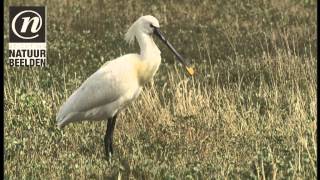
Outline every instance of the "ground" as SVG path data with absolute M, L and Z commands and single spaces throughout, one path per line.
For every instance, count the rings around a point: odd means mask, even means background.
M 5 17 L 4 101 L 5 119 L 4 123 L 5 147 L 5 179 L 30 179 L 83 178 L 162 179 L 316 179 L 317 152 L 316 93 L 316 0 L 311 0 L 274 0 L 226 1 L 220 0 L 186 1 L 154 1 L 140 0 L 136 1 L 108 0 L 78 2 L 74 0 L 61 2 L 35 0 L 26 2 L 16 1 L 4 2 Z M 183 68 L 174 60 L 174 56 L 160 41 L 155 40 L 162 52 L 162 64 L 153 81 L 147 84 L 139 98 L 119 115 L 114 135 L 115 153 L 111 163 L 105 159 L 103 140 L 106 127 L 106 122 L 87 122 L 72 124 L 62 130 L 57 128 L 55 120 L 58 109 L 70 94 L 91 74 L 107 61 L 127 53 L 140 52 L 137 44 L 132 47 L 126 44 L 123 38 L 128 28 L 139 16 L 151 14 L 159 19 L 162 31 L 181 54 L 193 62 L 195 70 L 195 77 L 188 76 Z M 8 63 L 8 5 L 46 5 L 48 18 L 48 68 L 11 68 Z

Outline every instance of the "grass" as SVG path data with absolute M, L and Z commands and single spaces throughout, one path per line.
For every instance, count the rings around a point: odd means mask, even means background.
M 117 179 L 292 179 L 316 179 L 317 152 L 316 95 L 316 1 L 312 0 L 224 1 L 220 0 L 186 1 L 127 1 L 100 0 L 93 3 L 89 1 L 71 1 L 61 2 L 34 0 L 33 2 L 5 1 L 5 69 L 4 73 L 5 119 L 5 179 Z M 152 14 L 158 18 L 163 31 L 179 52 L 193 61 L 197 74 L 192 78 L 187 76 L 184 69 L 174 62 L 174 57 L 166 47 L 157 41 L 162 52 L 163 62 L 154 80 L 147 85 L 138 99 L 119 115 L 115 131 L 115 155 L 110 163 L 104 157 L 103 138 L 106 126 L 105 122 L 71 124 L 63 130 L 56 128 L 55 117 L 58 109 L 65 99 L 91 74 L 105 62 L 122 54 L 139 51 L 138 46 L 130 47 L 123 41 L 123 35 L 134 20 L 144 14 Z M 8 33 L 8 5 L 42 5 L 47 5 L 48 23 L 48 68 L 19 68 L 9 67 L 7 63 Z

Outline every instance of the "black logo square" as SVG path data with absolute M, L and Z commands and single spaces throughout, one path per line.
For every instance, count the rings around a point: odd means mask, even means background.
M 46 10 L 45 6 L 11 6 L 9 9 L 9 18 L 10 22 L 9 33 L 9 42 L 45 42 L 46 40 Z

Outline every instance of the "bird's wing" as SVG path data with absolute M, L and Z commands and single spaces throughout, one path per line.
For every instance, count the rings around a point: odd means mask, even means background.
M 119 61 L 115 61 L 107 64 L 101 67 L 98 71 L 93 74 L 72 94 L 63 105 L 60 110 L 57 116 L 57 121 L 62 120 L 68 113 L 75 112 L 81 112 L 103 105 L 110 103 L 116 100 L 126 93 L 128 89 L 130 89 L 134 86 L 136 86 L 137 80 L 133 79 L 134 77 L 134 69 L 133 65 L 127 62 Z

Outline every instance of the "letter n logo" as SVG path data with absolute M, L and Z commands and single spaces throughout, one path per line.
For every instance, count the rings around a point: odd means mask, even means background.
M 46 16 L 46 9 L 45 7 L 23 6 L 12 6 L 9 10 L 10 16 L 9 14 L 10 20 L 9 42 L 45 42 L 46 40 L 46 27 L 45 23 L 46 19 L 45 14 Z

